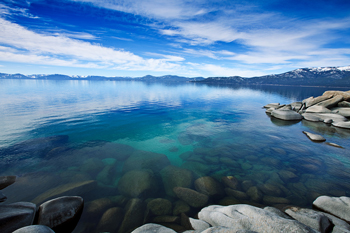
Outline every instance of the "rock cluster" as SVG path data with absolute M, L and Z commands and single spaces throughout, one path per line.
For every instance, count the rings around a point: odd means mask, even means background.
M 303 119 L 307 121 L 314 122 L 322 122 L 339 128 L 350 129 L 350 122 L 348 118 L 350 117 L 350 91 L 343 92 L 341 91 L 325 91 L 322 96 L 315 97 L 310 97 L 299 102 L 294 102 L 290 104 L 286 105 L 282 105 L 278 103 L 271 103 L 264 106 L 266 113 L 271 114 L 272 117 L 282 120 L 287 121 L 299 121 Z M 307 135 L 309 139 L 315 142 L 322 142 L 327 140 L 320 135 L 319 135 L 308 132 L 303 131 L 303 133 Z M 327 144 L 336 147 L 342 147 L 333 143 L 332 143 Z
M 344 232 L 342 233 L 350 232 L 349 218 L 350 206 L 350 197 L 337 197 L 320 196 L 313 203 L 315 207 L 322 211 L 291 206 L 285 208 L 283 212 L 277 208 L 271 207 L 260 208 L 244 204 L 240 204 L 227 206 L 213 205 L 201 209 L 198 215 L 198 219 L 189 218 L 189 222 L 192 229 L 185 232 L 206 233 L 213 232 L 220 233 L 233 232 L 240 233 L 267 232 L 271 233 L 290 232 L 295 232 L 314 233 L 319 232 L 323 233 L 328 232 Z M 134 230 L 133 233 L 159 232 L 166 233 L 171 233 L 175 232 L 174 230 L 154 223 L 148 223 Z
M 38 208 L 36 204 L 29 202 L 19 202 L 8 204 L 4 204 L 0 205 L 0 232 L 5 233 L 50 233 L 54 232 L 59 233 L 68 233 L 74 230 L 79 220 L 83 210 L 84 202 L 82 198 L 77 196 L 64 196 L 47 201 L 41 204 Z M 0 189 L 3 189 L 12 184 L 16 181 L 16 176 L 2 176 L 0 179 Z M 7 200 L 3 198 L 2 201 Z

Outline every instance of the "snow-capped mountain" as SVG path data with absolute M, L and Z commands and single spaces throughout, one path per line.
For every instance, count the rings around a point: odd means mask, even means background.
M 331 67 L 309 68 L 302 68 L 280 74 L 267 75 L 258 77 L 246 78 L 241 77 L 237 76 L 227 77 L 214 77 L 208 78 L 200 82 L 213 83 L 236 84 L 259 85 L 257 84 L 282 85 L 287 85 L 310 86 L 350 86 L 350 66 L 346 66 L 344 67 Z

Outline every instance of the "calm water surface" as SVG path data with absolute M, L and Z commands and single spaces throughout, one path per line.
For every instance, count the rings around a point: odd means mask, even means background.
M 208 204 L 223 204 L 247 203 L 259 206 L 268 205 L 279 207 L 286 205 L 311 206 L 313 200 L 320 195 L 342 196 L 350 194 L 350 131 L 337 128 L 323 124 L 304 121 L 290 123 L 270 118 L 261 107 L 271 102 L 289 103 L 320 95 L 327 89 L 323 88 L 213 86 L 193 84 L 165 84 L 134 82 L 90 81 L 4 80 L 0 80 L 0 175 L 18 175 L 17 182 L 2 191 L 9 197 L 7 203 L 18 201 L 31 201 L 39 204 L 48 199 L 62 195 L 81 195 L 86 203 L 82 218 L 75 232 L 96 232 L 102 215 L 111 207 L 118 207 L 125 211 L 129 198 L 139 198 L 144 206 L 153 198 L 166 198 L 174 204 L 170 215 L 176 215 L 175 207 L 180 203 L 172 189 L 177 186 L 200 190 L 210 196 Z M 328 141 L 341 145 L 344 149 L 337 148 L 321 143 L 313 143 L 303 134 L 303 130 L 323 135 Z M 200 208 L 191 207 L 186 214 L 195 215 Z M 154 215 L 148 214 L 146 220 L 152 223 Z

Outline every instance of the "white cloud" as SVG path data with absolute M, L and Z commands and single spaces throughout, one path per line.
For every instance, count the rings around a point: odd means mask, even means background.
M 185 60 L 180 57 L 168 55 L 163 55 L 162 59 L 145 59 L 130 52 L 113 48 L 105 47 L 101 45 L 70 38 L 64 35 L 57 33 L 49 35 L 36 33 L 16 24 L 0 18 L 0 26 L 1 30 L 0 43 L 5 46 L 0 46 L 0 60 L 5 61 L 20 62 L 38 64 L 76 67 L 99 68 L 124 69 L 135 70 L 169 71 L 179 66 L 176 62 Z

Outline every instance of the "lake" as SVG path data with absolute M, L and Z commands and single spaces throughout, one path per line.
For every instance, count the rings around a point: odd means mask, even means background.
M 121 226 L 120 232 L 127 232 L 130 227 L 125 222 L 131 206 L 144 214 L 139 218 L 150 222 L 163 221 L 155 219 L 156 215 L 178 215 L 182 212 L 194 217 L 202 205 L 247 203 L 257 206 L 274 206 L 280 208 L 287 205 L 311 207 L 313 200 L 320 195 L 339 196 L 350 195 L 350 130 L 336 128 L 325 124 L 305 121 L 287 122 L 269 117 L 261 107 L 269 103 L 287 104 L 313 96 L 318 96 L 328 89 L 311 87 L 255 86 L 250 87 L 220 86 L 192 83 L 161 83 L 101 81 L 9 80 L 0 80 L 0 169 L 1 175 L 18 175 L 17 182 L 2 191 L 8 198 L 7 202 L 28 201 L 40 204 L 47 200 L 64 195 L 81 195 L 85 202 L 84 212 L 75 232 L 95 232 L 104 229 L 100 219 L 113 207 L 119 215 L 116 225 Z M 323 143 L 313 143 L 301 131 L 320 134 L 329 142 L 335 143 L 345 148 L 336 148 Z M 169 210 L 159 214 L 152 209 L 154 205 L 170 205 Z M 180 201 L 178 196 L 190 196 L 195 195 L 189 202 Z M 192 189 L 205 194 L 206 201 L 199 195 Z M 135 219 L 134 224 L 141 224 Z

